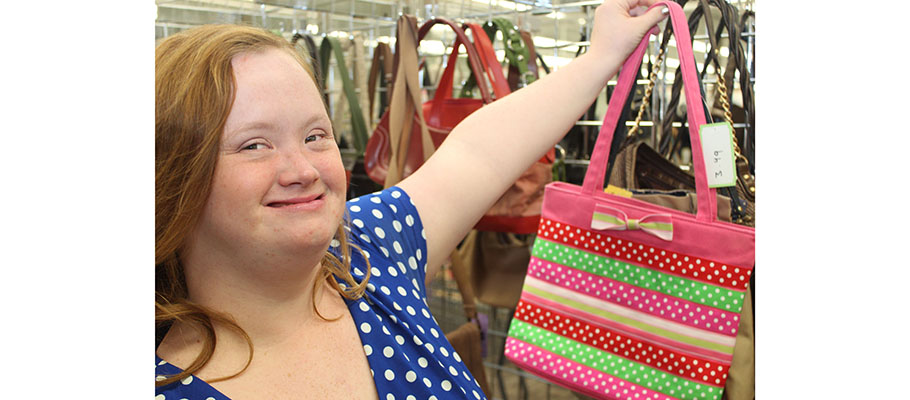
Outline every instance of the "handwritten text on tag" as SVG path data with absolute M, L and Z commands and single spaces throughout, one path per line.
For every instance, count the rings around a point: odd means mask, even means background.
M 702 125 L 700 128 L 700 136 L 704 159 L 706 167 L 708 186 L 712 188 L 734 186 L 736 182 L 735 159 L 733 150 L 732 135 L 732 127 L 726 122 L 717 123 Z

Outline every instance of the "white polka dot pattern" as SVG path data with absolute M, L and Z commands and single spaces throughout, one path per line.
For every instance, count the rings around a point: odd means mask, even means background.
M 528 271 L 528 275 L 578 292 L 582 292 L 596 298 L 627 306 L 634 309 L 708 331 L 723 333 L 735 337 L 739 323 L 738 314 L 707 306 L 663 294 L 659 292 L 640 288 L 607 278 L 580 271 L 571 270 L 532 256 Z
M 731 360 L 731 356 L 725 356 L 725 361 L 719 362 L 681 351 L 675 348 L 627 334 L 607 326 L 577 319 L 554 310 L 548 310 L 520 300 L 516 309 L 515 318 L 530 325 L 522 330 L 528 332 L 543 329 L 583 344 L 653 369 L 674 374 L 678 376 L 692 378 L 708 385 L 719 385 L 720 381 L 726 378 Z M 697 376 L 691 376 L 695 371 Z
M 533 370 L 539 365 L 541 370 L 562 374 L 568 382 L 576 391 L 599 397 L 608 396 L 615 399 L 658 400 L 675 400 L 674 398 L 655 391 L 651 391 L 616 377 L 584 367 L 580 364 L 559 356 L 547 354 L 543 362 L 533 361 L 530 357 L 548 352 L 535 346 L 518 341 L 507 337 L 506 348 L 520 366 Z
M 538 232 L 538 237 L 568 246 L 604 255 L 621 261 L 625 261 L 639 265 L 645 265 L 677 275 L 742 291 L 746 290 L 752 271 L 751 267 L 736 266 L 672 251 L 657 248 L 647 245 L 613 237 L 608 234 L 562 223 L 542 217 Z
M 742 306 L 742 298 L 745 292 L 668 274 L 652 270 L 648 268 L 592 254 L 584 251 L 561 245 L 542 239 L 537 239 L 534 244 L 532 250 L 533 256 L 568 267 L 612 279 L 641 288 L 655 291 L 701 304 L 739 313 Z
M 748 247 L 755 235 L 730 228 L 729 251 L 724 252 L 727 232 L 681 220 L 682 234 L 667 242 L 634 232 L 589 229 L 590 219 L 579 227 L 545 217 L 540 222 L 524 287 L 508 332 L 506 356 L 522 368 L 595 397 L 615 399 L 719 399 L 731 364 L 743 298 L 752 272 L 752 254 Z
M 351 221 L 350 242 L 360 247 L 368 254 L 369 269 L 364 258 L 352 248 L 351 265 L 355 280 L 363 280 L 365 271 L 370 274 L 367 295 L 363 298 L 347 302 L 374 377 L 374 382 L 381 399 L 448 399 L 457 398 L 484 399 L 482 392 L 461 359 L 457 356 L 429 311 L 425 297 L 426 249 L 425 233 L 413 202 L 400 188 L 394 187 L 347 202 Z M 193 393 L 189 398 L 204 398 L 211 395 L 215 400 L 227 399 L 200 379 L 190 377 L 185 385 L 178 382 L 180 392 L 171 385 L 156 388 L 156 394 L 179 400 L 186 393 Z M 157 367 L 156 374 L 173 373 L 176 367 L 166 363 Z M 336 247 L 329 248 L 338 256 Z

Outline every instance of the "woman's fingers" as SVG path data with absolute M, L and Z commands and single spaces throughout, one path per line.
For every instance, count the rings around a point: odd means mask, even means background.
M 648 30 L 667 16 L 661 12 L 667 7 L 660 6 L 647 10 L 651 6 L 659 2 L 658 0 L 608 0 L 595 11 L 595 25 L 592 34 L 592 47 L 588 50 L 601 54 L 619 54 L 624 57 L 631 52 Z
M 659 6 L 646 11 L 641 17 L 640 21 L 644 27 L 644 30 L 647 30 L 654 26 L 664 19 L 668 15 L 668 11 L 667 7 L 663 6 Z

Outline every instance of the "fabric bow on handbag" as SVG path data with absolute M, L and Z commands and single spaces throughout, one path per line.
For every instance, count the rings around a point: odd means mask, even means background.
M 641 230 L 667 241 L 672 241 L 673 237 L 672 215 L 668 214 L 651 214 L 642 216 L 640 219 L 634 219 L 628 218 L 626 214 L 619 209 L 598 204 L 595 207 L 591 224 L 591 228 L 597 230 Z

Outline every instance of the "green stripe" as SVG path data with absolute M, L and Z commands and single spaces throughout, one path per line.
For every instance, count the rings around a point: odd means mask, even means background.
M 651 290 L 699 304 L 737 313 L 741 312 L 744 292 L 739 292 L 715 285 L 667 274 L 655 269 L 636 266 L 622 261 L 573 248 L 541 238 L 536 238 L 531 254 L 538 258 L 618 281 L 641 288 Z
M 614 224 L 621 225 L 625 225 L 622 221 L 615 217 L 611 215 L 607 214 L 597 213 L 596 212 L 592 215 L 594 220 L 602 221 Z
M 733 354 L 734 348 L 702 339 L 698 339 L 648 324 L 582 303 L 556 295 L 541 289 L 530 286 L 525 284 L 522 290 L 535 295 L 581 311 L 613 321 L 672 340 L 701 348 L 708 349 L 727 354 Z
M 655 222 L 646 222 L 648 223 L 644 223 L 640 224 L 640 226 L 658 230 L 671 232 L 673 231 L 672 226 L 672 224 Z
M 569 339 L 519 320 L 513 319 L 509 331 L 509 336 L 544 349 L 548 351 L 598 371 L 603 372 L 651 390 L 678 398 L 716 399 L 720 397 L 722 390 L 711 386 L 686 379 L 654 368 L 644 364 L 625 359 L 621 357 Z

